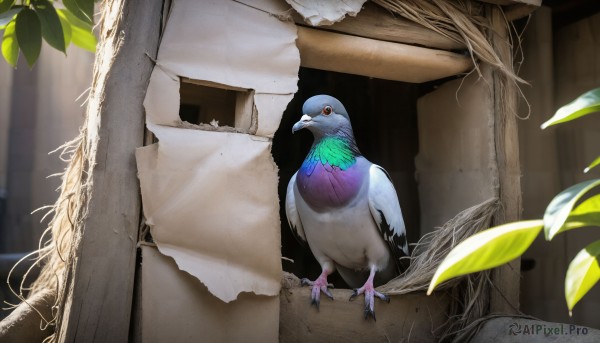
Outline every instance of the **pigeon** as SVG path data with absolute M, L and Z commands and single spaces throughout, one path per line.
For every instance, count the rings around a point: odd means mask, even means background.
M 345 281 L 354 291 L 349 300 L 364 294 L 365 302 L 364 316 L 366 320 L 370 315 L 375 320 L 374 302 L 376 297 L 389 303 L 389 297 L 375 290 L 376 286 L 385 283 L 398 275 L 405 264 L 408 251 L 405 226 L 398 198 L 389 174 L 381 167 L 368 161 L 360 152 L 357 146 L 348 114 L 342 103 L 335 98 L 327 95 L 316 95 L 306 100 L 303 106 L 301 119 L 293 125 L 292 133 L 306 128 L 314 135 L 314 142 L 300 168 L 292 177 L 287 187 L 285 207 L 289 225 L 297 240 L 308 246 L 321 267 L 322 272 L 316 280 L 302 279 L 302 285 L 312 286 L 311 303 L 319 309 L 321 291 L 333 301 L 333 296 L 329 289 L 333 287 L 327 280 L 328 276 L 337 270 Z

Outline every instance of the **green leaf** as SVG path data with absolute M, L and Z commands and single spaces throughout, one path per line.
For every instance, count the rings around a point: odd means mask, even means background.
M 66 18 L 71 25 L 71 29 L 72 35 L 71 39 L 73 44 L 77 45 L 79 47 L 87 50 L 91 52 L 95 52 L 97 40 L 92 30 L 92 25 L 82 21 L 78 18 L 68 11 L 58 9 L 59 16 Z
M 8 24 L 24 7 L 16 7 L 0 14 L 0 27 L 2 27 Z
M 25 8 L 16 16 L 16 35 L 19 46 L 25 57 L 30 68 L 31 68 L 39 56 L 42 40 L 40 20 L 33 10 Z
M 63 0 L 63 4 L 67 9 L 69 11 L 75 16 L 81 20 L 89 24 L 93 24 L 94 4 L 93 0 Z
M 564 122 L 570 121 L 572 120 L 588 114 L 600 111 L 600 88 L 596 88 L 583 94 L 570 103 L 562 107 L 555 113 L 553 117 L 540 126 L 543 130 L 549 126 Z
M 1 47 L 2 51 L 2 54 L 7 62 L 14 68 L 16 68 L 18 57 L 19 51 L 19 47 L 16 36 L 15 28 L 16 24 L 14 20 L 9 22 L 4 31 L 4 33 Z
M 71 25 L 67 18 L 61 12 L 61 10 L 57 10 L 57 13 L 62 27 L 64 40 L 65 44 L 65 49 L 68 47 L 71 42 L 72 32 Z
M 600 241 L 595 241 L 579 252 L 571 262 L 568 268 L 565 280 L 565 297 L 570 312 L 581 298 L 597 283 L 600 278 L 600 267 L 598 261 L 600 257 Z
M 62 52 L 66 52 L 66 46 L 63 31 L 60 20 L 56 11 L 52 4 L 47 0 L 36 0 L 34 3 L 34 9 L 41 23 L 42 36 L 50 46 Z
M 431 294 L 435 287 L 445 281 L 455 277 L 496 267 L 517 258 L 531 245 L 542 229 L 543 225 L 543 220 L 531 220 L 506 224 L 485 230 L 466 239 L 455 247 L 446 257 L 439 266 L 431 281 L 427 294 Z
M 586 173 L 588 172 L 595 167 L 600 164 L 600 156 L 596 158 L 589 166 L 584 169 L 584 173 Z
M 13 5 L 15 1 L 16 0 L 0 0 L 0 13 L 3 13 L 9 10 Z M 6 24 L 1 24 L 0 26 L 2 26 Z
M 72 42 L 77 46 L 91 52 L 95 52 L 97 43 L 97 40 L 93 32 L 86 30 L 76 26 L 72 26 Z
M 545 236 L 547 240 L 550 240 L 559 233 L 568 229 L 565 224 L 576 202 L 587 192 L 600 184 L 600 179 L 594 179 L 577 184 L 566 189 L 553 198 L 553 199 L 547 207 L 543 218 L 544 224 Z
M 600 194 L 594 196 L 587 199 L 579 205 L 572 211 L 570 213 L 565 223 L 565 230 L 569 230 L 581 227 L 585 227 L 594 226 L 600 227 Z
M 80 27 L 87 30 L 91 32 L 94 26 L 90 23 L 83 21 L 71 13 L 70 11 L 62 9 L 58 9 L 57 11 L 60 15 L 64 16 L 64 18 L 68 20 L 71 25 L 74 26 Z

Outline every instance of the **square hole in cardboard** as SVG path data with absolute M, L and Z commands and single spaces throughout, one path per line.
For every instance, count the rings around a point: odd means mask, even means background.
M 250 132 L 254 119 L 254 114 L 253 91 L 241 88 L 227 86 L 205 81 L 194 80 L 183 78 L 180 84 L 180 104 L 179 115 L 181 120 L 195 125 L 202 124 L 212 124 L 220 126 L 224 126 L 233 127 L 245 132 Z

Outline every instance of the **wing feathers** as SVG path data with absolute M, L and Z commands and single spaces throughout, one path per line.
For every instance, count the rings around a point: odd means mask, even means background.
M 370 166 L 369 195 L 369 205 L 371 213 L 378 227 L 383 238 L 389 246 L 395 258 L 400 262 L 400 258 L 408 255 L 408 246 L 406 238 L 406 231 L 397 195 L 390 178 L 386 171 L 382 167 L 375 165 Z
M 288 184 L 287 188 L 286 197 L 286 202 L 285 206 L 288 223 L 294 235 L 298 241 L 302 244 L 306 245 L 306 238 L 301 220 L 299 215 L 297 209 L 294 191 L 296 180 L 296 172 L 292 177 Z

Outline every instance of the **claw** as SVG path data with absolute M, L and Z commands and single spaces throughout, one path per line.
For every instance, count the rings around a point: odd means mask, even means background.
M 357 289 L 354 289 L 352 294 L 351 295 L 349 299 L 349 301 L 353 301 L 359 294 L 362 294 L 362 292 L 358 292 L 361 290 Z
M 312 298 L 311 301 L 311 305 L 315 305 L 318 311 L 320 308 L 320 299 L 318 298 Z
M 383 301 L 387 302 L 385 303 L 390 303 L 391 300 L 390 297 L 376 291 L 375 291 L 374 295 Z
M 365 320 L 372 316 L 374 321 L 376 321 L 376 317 L 374 309 L 375 297 L 376 297 L 388 303 L 390 302 L 390 298 L 384 294 L 376 291 L 373 287 L 373 278 L 375 274 L 375 269 L 372 269 L 370 275 L 368 279 L 362 287 L 354 290 L 349 299 L 351 301 L 355 299 L 359 295 L 364 294 L 365 299 L 365 303 L 364 314 Z
M 373 310 L 367 305 L 366 307 L 365 305 L 364 315 L 366 320 L 368 319 L 369 315 L 373 317 L 374 321 L 376 321 L 376 316 L 374 310 Z
M 301 286 L 312 286 L 311 293 L 311 305 L 315 305 L 318 311 L 320 307 L 320 292 L 324 293 L 328 297 L 333 300 L 333 294 L 329 290 L 329 288 L 333 288 L 332 284 L 327 283 L 327 273 L 325 270 L 314 282 L 306 278 L 301 279 Z
M 322 287 L 321 290 L 324 294 L 332 300 L 334 300 L 333 294 L 329 291 L 328 287 Z

